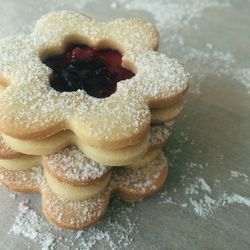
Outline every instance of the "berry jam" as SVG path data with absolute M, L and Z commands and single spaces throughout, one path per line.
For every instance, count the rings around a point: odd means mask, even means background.
M 99 98 L 104 98 L 113 94 L 117 88 L 117 82 L 131 78 L 135 75 L 130 70 L 126 69 L 121 66 L 122 59 L 122 55 L 117 51 L 109 49 L 99 50 L 83 45 L 75 45 L 68 48 L 65 53 L 47 58 L 44 63 L 53 70 L 53 77 L 50 83 L 54 89 L 60 92 L 70 92 L 79 90 L 84 90 L 91 96 Z

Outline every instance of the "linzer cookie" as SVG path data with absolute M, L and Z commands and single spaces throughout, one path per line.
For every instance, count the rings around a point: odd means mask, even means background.
M 86 158 L 79 150 L 76 152 L 69 147 L 64 154 L 48 156 L 45 160 L 46 161 L 44 175 L 42 168 L 38 166 L 24 170 L 17 170 L 15 171 L 0 167 L 0 182 L 15 191 L 28 192 L 40 192 L 42 195 L 42 202 L 43 210 L 45 215 L 51 223 L 63 228 L 77 230 L 91 226 L 97 222 L 107 209 L 111 193 L 115 193 L 124 200 L 133 201 L 140 200 L 158 191 L 165 181 L 167 174 L 167 163 L 165 157 L 161 154 L 149 164 L 140 169 L 128 169 L 124 168 L 112 170 L 112 175 L 110 168 L 101 166 Z M 65 167 L 69 164 L 69 168 Z
M 115 192 L 121 199 L 132 201 L 139 200 L 156 192 L 163 184 L 167 175 L 167 164 L 165 158 L 159 151 L 166 142 L 169 136 L 169 124 L 152 127 L 150 133 L 150 144 L 149 151 L 145 157 L 127 168 L 112 168 L 107 166 L 101 165 L 85 156 L 76 146 L 69 146 L 59 152 L 42 157 L 25 155 L 17 152 L 8 147 L 0 137 L 0 182 L 13 190 L 23 192 L 41 192 L 42 198 L 43 211 L 50 222 L 60 227 L 77 230 L 91 226 L 97 222 L 107 209 L 111 193 Z
M 159 38 L 158 32 L 150 23 L 137 19 L 119 19 L 109 22 L 97 22 L 86 16 L 68 11 L 56 11 L 43 17 L 38 21 L 32 34 L 24 36 L 9 37 L 0 41 L 0 134 L 0 182 L 14 190 L 24 192 L 41 192 L 43 210 L 45 215 L 51 223 L 63 228 L 76 230 L 89 227 L 97 222 L 107 209 L 111 194 L 114 193 L 124 200 L 133 201 L 149 196 L 158 191 L 165 181 L 168 173 L 167 162 L 161 150 L 170 135 L 170 126 L 181 110 L 184 96 L 188 88 L 189 75 L 177 60 L 156 52 Z
M 49 186 L 45 183 L 41 187 L 43 210 L 45 215 L 51 223 L 60 227 L 77 230 L 91 226 L 97 222 L 105 212 L 108 206 L 111 193 L 114 193 L 122 199 L 129 201 L 135 201 L 140 200 L 157 192 L 165 182 L 168 173 L 167 162 L 162 153 L 161 155 L 150 164 L 143 168 L 134 170 L 128 169 L 116 169 L 112 170 L 112 175 L 108 187 L 101 193 L 95 197 L 87 200 L 79 201 L 66 200 L 63 198 L 55 194 Z
M 166 121 L 172 121 L 180 111 L 183 97 L 188 87 L 189 75 L 177 60 L 156 52 L 159 36 L 153 25 L 139 19 L 119 19 L 108 22 L 97 22 L 86 16 L 68 11 L 55 11 L 43 17 L 38 21 L 32 34 L 24 36 L 9 37 L 0 41 L 0 81 L 2 89 L 0 93 L 0 130 L 3 134 L 5 141 L 16 151 L 32 155 L 45 155 L 57 152 L 71 144 L 75 144 L 90 158 L 100 163 L 114 166 L 129 165 L 142 158 L 148 150 L 149 142 L 149 131 L 150 123 L 162 123 Z
M 19 152 L 15 151 L 8 146 L 0 135 L 0 166 L 1 166 L 9 170 L 25 170 L 31 168 L 36 165 L 43 165 L 44 161 L 48 155 L 42 157 L 40 156 L 26 155 Z M 149 145 L 148 150 L 145 156 L 131 164 L 127 165 L 127 167 L 136 168 L 147 165 L 151 161 L 158 156 L 162 148 L 166 143 L 170 134 L 170 127 L 169 123 L 166 123 L 162 125 L 152 126 L 150 129 Z M 76 155 L 74 156 L 72 152 L 76 152 L 80 153 L 79 149 L 76 150 L 76 147 L 69 147 L 65 150 L 63 149 L 56 153 L 50 154 L 55 156 L 54 157 L 70 152 L 73 158 L 78 156 Z M 106 155 L 107 162 L 109 161 Z M 85 158 L 87 158 L 85 153 Z M 80 159 L 80 157 L 77 158 Z

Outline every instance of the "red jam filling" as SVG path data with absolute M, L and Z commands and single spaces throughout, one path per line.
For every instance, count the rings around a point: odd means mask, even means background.
M 53 70 L 53 76 L 50 82 L 52 88 L 60 92 L 70 92 L 79 90 L 84 90 L 91 96 L 99 98 L 105 98 L 113 94 L 117 88 L 117 82 L 131 78 L 135 75 L 130 70 L 126 69 L 121 66 L 122 60 L 122 56 L 117 50 L 108 49 L 98 50 L 85 45 L 75 45 L 68 48 L 63 54 L 52 56 L 46 59 L 44 63 Z

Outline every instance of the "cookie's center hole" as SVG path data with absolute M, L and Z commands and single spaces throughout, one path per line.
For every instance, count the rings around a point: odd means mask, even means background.
M 53 76 L 50 82 L 51 86 L 56 90 L 60 92 L 70 92 L 79 90 L 84 90 L 91 96 L 99 98 L 105 98 L 113 94 L 117 88 L 117 82 L 132 78 L 135 74 L 127 69 L 122 67 L 122 54 L 115 50 L 109 49 L 98 49 L 92 48 L 86 45 L 81 45 L 73 45 L 67 48 L 63 54 L 52 56 L 45 59 L 44 63 L 53 70 Z

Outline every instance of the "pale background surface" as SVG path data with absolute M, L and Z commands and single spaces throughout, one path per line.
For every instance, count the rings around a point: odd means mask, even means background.
M 175 31 L 164 25 L 157 26 L 162 30 L 161 51 L 166 51 L 182 60 L 193 73 L 193 85 L 186 101 L 185 109 L 177 122 L 166 151 L 170 164 L 170 174 L 166 185 L 160 194 L 139 203 L 126 215 L 128 219 L 137 225 L 137 230 L 133 231 L 129 237 L 134 239 L 133 243 L 126 247 L 122 243 L 119 248 L 138 249 L 250 249 L 250 184 L 248 180 L 250 172 L 250 95 L 245 86 L 250 80 L 250 1 L 234 1 L 225 1 L 227 6 L 221 6 L 221 1 L 210 8 L 204 8 L 200 15 L 190 19 L 184 19 L 175 26 Z M 81 10 L 85 1 L 56 1 L 0 0 L 0 37 L 23 32 L 29 32 L 32 27 L 33 22 L 43 14 L 54 9 L 70 9 Z M 11 199 L 10 192 L 0 186 L 0 249 L 40 249 L 39 245 L 24 237 L 8 233 L 13 224 L 18 213 L 17 204 L 21 201 L 30 199 L 31 207 L 40 213 L 40 207 L 39 195 L 17 195 L 17 199 Z M 82 11 L 100 20 L 112 19 L 117 17 L 138 16 L 157 23 L 157 17 L 145 11 L 126 9 L 121 5 L 114 9 L 109 6 L 111 2 L 98 0 L 88 2 Z M 113 206 L 111 213 L 118 224 L 127 224 L 116 215 L 117 209 Z M 109 249 L 109 245 L 104 240 L 97 243 L 94 249 Z M 109 230 L 104 223 L 99 226 L 104 230 Z M 165 1 L 178 6 L 178 1 Z M 185 1 L 179 1 L 180 10 L 184 9 L 182 5 Z M 210 188 L 205 189 L 203 180 L 207 183 Z M 180 37 L 172 36 L 177 30 Z M 121 202 L 119 206 L 131 206 Z M 171 10 L 176 14 L 176 9 Z M 235 204 L 240 202 L 245 204 Z

